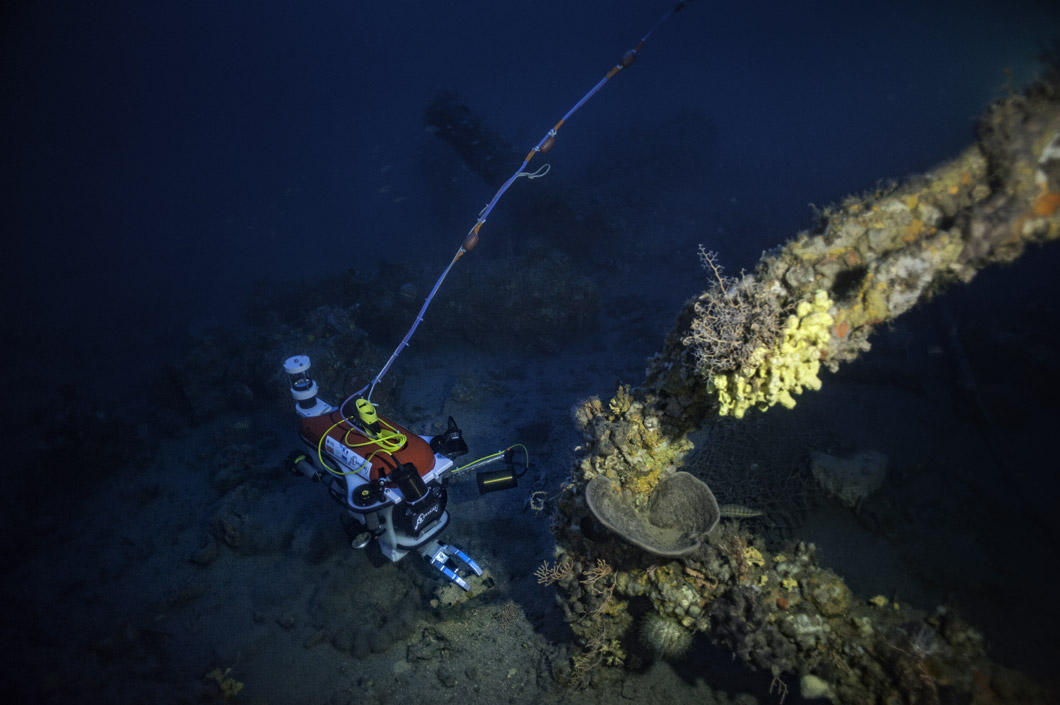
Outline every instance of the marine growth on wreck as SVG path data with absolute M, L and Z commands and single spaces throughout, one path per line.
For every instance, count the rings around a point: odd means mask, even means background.
M 777 405 L 798 411 L 798 397 L 828 383 L 824 373 L 869 351 L 871 332 L 952 283 L 969 282 L 983 266 L 1015 260 L 1028 246 L 1060 237 L 1060 86 L 1053 80 L 997 103 L 979 120 L 977 142 L 950 161 L 898 185 L 847 198 L 823 211 L 815 228 L 764 254 L 754 272 L 737 279 L 723 276 L 713 253 L 701 251 L 713 284 L 688 301 L 640 385 L 619 387 L 611 400 L 589 399 L 574 414 L 585 438 L 552 520 L 557 540 L 555 564 L 544 566 L 540 582 L 558 585 L 566 615 L 581 644 L 570 678 L 576 686 L 599 676 L 601 666 L 638 666 L 648 654 L 679 659 L 693 633 L 701 633 L 755 668 L 772 673 L 778 690 L 796 686 L 805 698 L 825 697 L 835 703 L 1042 702 L 1036 686 L 987 658 L 980 633 L 944 607 L 899 603 L 887 596 L 855 595 L 839 575 L 817 565 L 814 545 L 793 540 L 781 550 L 770 549 L 764 538 L 735 522 L 676 521 L 658 512 L 659 496 L 686 463 L 692 446 L 688 436 L 711 417 L 764 412 Z M 648 538 L 670 536 L 662 550 Z

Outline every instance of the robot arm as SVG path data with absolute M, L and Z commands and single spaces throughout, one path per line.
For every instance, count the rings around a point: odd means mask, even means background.
M 439 542 L 433 542 L 420 550 L 421 555 L 447 578 L 466 591 L 470 590 L 470 586 L 457 571 L 462 570 L 469 570 L 477 576 L 481 576 L 483 572 L 476 562 L 465 553 L 454 546 Z M 462 569 L 457 567 L 456 571 L 449 567 L 449 561 L 454 558 L 463 563 L 466 568 Z

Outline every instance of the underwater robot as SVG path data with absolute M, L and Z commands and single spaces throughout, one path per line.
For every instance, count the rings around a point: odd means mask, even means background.
M 443 434 L 424 437 L 377 413 L 375 405 L 364 397 L 354 399 L 354 413 L 344 414 L 343 406 L 333 407 L 318 396 L 319 387 L 309 374 L 311 363 L 307 355 L 296 355 L 283 362 L 300 422 L 299 434 L 304 450 L 292 454 L 288 459 L 290 469 L 325 485 L 331 496 L 343 506 L 358 528 L 351 545 L 357 549 L 376 546 L 383 558 L 396 563 L 413 551 L 423 557 L 432 567 L 465 591 L 471 589 L 466 578 L 484 574 L 479 564 L 460 548 L 439 539 L 451 519 L 447 509 L 447 483 L 453 474 L 475 469 L 479 494 L 515 487 L 529 466 L 525 446 L 518 444 L 457 467 L 454 459 L 469 453 L 463 434 L 451 416 Z M 515 461 L 515 451 L 523 450 L 525 466 L 518 472 Z M 482 467 L 503 462 L 503 468 L 483 471 Z
M 644 45 L 662 24 L 687 5 L 687 0 L 678 0 L 539 140 L 481 210 L 450 261 L 438 277 L 402 340 L 372 380 L 336 407 L 318 398 L 318 384 L 309 376 L 310 358 L 304 355 L 291 356 L 283 363 L 290 380 L 290 392 L 301 420 L 300 438 L 306 450 L 290 456 L 291 469 L 324 483 L 333 497 L 342 504 L 360 529 L 351 544 L 356 548 L 378 546 L 383 557 L 395 563 L 414 550 L 447 578 L 466 591 L 471 589 L 465 577 L 484 574 L 478 563 L 460 549 L 438 539 L 448 523 L 446 484 L 453 474 L 503 461 L 504 469 L 475 473 L 480 494 L 513 487 L 530 466 L 526 447 L 519 443 L 458 467 L 453 460 L 468 452 L 461 430 L 450 416 L 445 433 L 431 437 L 418 435 L 391 420 L 379 415 L 371 400 L 372 392 L 409 343 L 452 267 L 478 245 L 485 222 L 509 188 L 524 175 L 530 181 L 549 173 L 547 164 L 532 172 L 528 168 L 536 156 L 548 153 L 555 144 L 559 129 L 617 74 L 632 65 Z M 513 453 L 521 448 L 525 466 L 517 473 Z

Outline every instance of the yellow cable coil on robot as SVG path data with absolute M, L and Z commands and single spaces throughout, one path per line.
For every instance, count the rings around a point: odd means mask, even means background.
M 362 443 L 352 443 L 349 438 L 351 433 L 363 434 L 362 431 L 349 422 L 349 418 L 345 416 L 328 428 L 321 436 L 317 445 L 318 458 L 322 466 L 331 474 L 339 477 L 354 474 L 359 471 L 343 471 L 337 470 L 328 465 L 324 459 L 322 452 L 324 441 L 334 429 L 345 422 L 349 426 L 343 439 L 343 444 L 347 447 L 355 449 L 376 446 L 378 447 L 366 457 L 366 462 L 370 463 L 377 453 L 383 453 L 390 455 L 404 447 L 407 440 L 406 436 L 385 420 L 379 419 L 379 424 L 387 429 Z

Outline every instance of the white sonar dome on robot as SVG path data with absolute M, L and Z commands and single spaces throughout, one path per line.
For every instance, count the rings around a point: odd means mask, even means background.
M 304 372 L 310 368 L 310 358 L 306 355 L 296 355 L 286 359 L 284 363 L 285 372 L 289 375 L 295 375 Z

